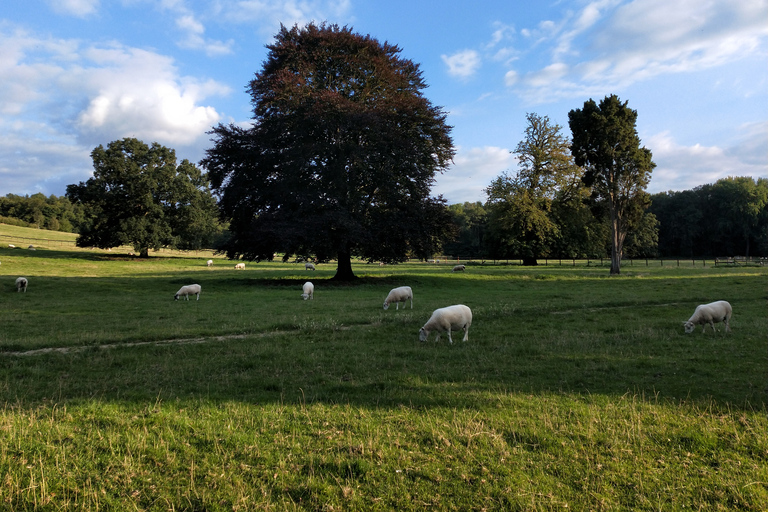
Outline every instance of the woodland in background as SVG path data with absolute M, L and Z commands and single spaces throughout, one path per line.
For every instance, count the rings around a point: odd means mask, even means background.
M 691 190 L 662 192 L 652 195 L 646 221 L 640 229 L 629 233 L 624 249 L 627 258 L 668 257 L 768 256 L 768 179 L 761 178 L 757 180 L 747 177 L 724 178 L 713 184 L 701 185 Z M 48 196 L 38 193 L 30 196 L 10 194 L 0 198 L 0 223 L 77 233 L 85 217 L 82 207 L 72 204 L 66 197 Z M 479 201 L 449 205 L 448 209 L 456 226 L 456 237 L 443 245 L 443 254 L 464 259 L 501 259 L 504 255 L 495 255 L 486 243 L 485 236 L 488 228 L 486 205 Z M 604 225 L 595 222 L 585 211 L 580 222 L 590 222 L 593 239 L 587 240 L 568 233 L 579 234 L 581 230 L 566 226 L 561 230 L 562 236 L 552 251 L 544 256 L 552 258 L 563 257 L 606 257 L 608 253 L 608 235 Z M 570 223 L 579 219 L 568 217 Z

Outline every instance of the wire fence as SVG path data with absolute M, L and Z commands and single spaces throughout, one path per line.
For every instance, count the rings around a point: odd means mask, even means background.
M 763 266 L 768 265 L 768 257 L 737 257 L 681 258 L 624 258 L 621 263 L 623 267 L 646 266 L 667 267 L 746 266 Z M 450 257 L 444 257 L 429 259 L 425 263 L 439 265 L 455 265 L 459 264 L 482 265 L 510 265 L 523 266 L 523 260 L 519 258 L 497 259 Z M 572 266 L 599 267 L 612 265 L 610 258 L 538 258 L 536 266 Z

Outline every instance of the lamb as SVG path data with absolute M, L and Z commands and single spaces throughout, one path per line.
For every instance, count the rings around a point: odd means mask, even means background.
M 461 271 L 465 271 L 465 267 L 466 268 L 464 264 L 460 264 L 453 267 L 453 272 Z
M 210 267 L 213 265 L 213 260 L 209 259 L 210 260 L 207 260 L 206 264 L 209 268 Z
M 435 341 L 438 341 L 442 332 L 447 332 L 450 344 L 452 342 L 451 331 L 464 330 L 464 334 L 463 341 L 468 341 L 468 330 L 472 321 L 472 313 L 469 307 L 462 305 L 454 305 L 435 310 L 430 318 L 424 326 L 419 330 L 419 337 L 420 341 L 425 342 L 431 331 L 437 331 L 437 336 Z
M 314 285 L 310 282 L 306 282 L 303 286 L 303 292 L 301 296 L 302 296 L 304 300 L 313 299 Z
M 305 270 L 310 270 L 315 271 L 316 269 L 315 265 L 313 263 L 309 262 L 308 262 L 306 263 L 305 264 Z
M 240 262 L 242 263 L 237 263 L 234 268 L 237 269 L 245 269 L 245 263 Z
M 400 286 L 402 287 L 395 288 L 390 291 L 384 302 L 383 307 L 384 311 L 388 309 L 391 303 L 396 303 L 396 310 L 399 310 L 399 304 L 401 301 L 404 305 L 404 310 L 406 302 L 410 299 L 411 303 L 411 309 L 413 309 L 413 295 L 411 287 L 407 286 Z
M 28 286 L 28 282 L 27 278 L 23 277 L 18 277 L 15 282 L 17 290 L 17 292 L 22 292 L 20 291 L 26 292 L 27 286 Z
M 174 295 L 174 300 L 178 300 L 182 295 L 187 300 L 189 300 L 189 295 L 196 295 L 198 301 L 200 296 L 201 290 L 201 286 L 198 284 L 192 284 L 190 285 L 182 286 L 178 292 Z
M 688 321 L 684 322 L 685 330 L 686 335 L 692 333 L 697 325 L 702 324 L 702 333 L 706 332 L 706 325 L 709 324 L 715 332 L 714 323 L 724 322 L 726 330 L 726 332 L 730 332 L 729 321 L 732 315 L 732 306 L 726 301 L 721 301 L 723 300 L 697 306 L 693 314 Z

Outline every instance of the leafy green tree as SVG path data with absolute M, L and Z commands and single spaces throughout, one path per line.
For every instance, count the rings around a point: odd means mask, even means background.
M 149 146 L 132 137 L 110 143 L 106 149 L 100 145 L 91 154 L 94 167 L 93 177 L 77 185 L 67 185 L 67 198 L 86 207 L 88 218 L 80 230 L 77 246 L 107 248 L 130 244 L 143 257 L 147 257 L 149 250 L 168 246 L 187 249 L 206 247 L 216 234 L 216 210 L 207 179 L 194 164 L 184 159 L 177 167 L 175 151 L 155 143 Z
M 487 219 L 487 212 L 481 202 L 466 202 L 462 204 L 449 205 L 448 209 L 452 217 L 452 221 L 457 227 L 457 233 L 455 238 L 444 245 L 444 253 L 451 256 L 469 258 L 480 258 L 485 257 L 486 253 L 484 244 Z
M 567 184 L 560 188 L 555 199 L 552 204 L 552 218 L 558 227 L 559 235 L 551 247 L 552 256 L 571 258 L 600 258 L 606 254 L 605 248 L 608 240 L 607 224 L 603 221 L 603 210 L 590 199 L 590 190 L 581 179 L 581 173 L 575 173 Z
M 580 169 L 574 165 L 569 141 L 561 132 L 561 126 L 551 122 L 547 116 L 530 113 L 526 117 L 528 122 L 524 137 L 513 152 L 517 156 L 518 170 L 514 176 L 505 173 L 493 180 L 487 189 L 489 216 L 492 220 L 489 232 L 493 246 L 503 253 L 498 256 L 521 256 L 525 265 L 536 265 L 538 257 L 547 254 L 561 232 L 552 214 L 552 207 L 560 191 L 571 186 L 574 176 L 580 176 Z
M 734 253 L 749 257 L 751 241 L 759 238 L 761 216 L 763 216 L 768 202 L 768 186 L 759 186 L 752 177 L 729 177 L 716 181 L 711 191 L 717 213 L 717 231 L 721 233 L 729 233 L 734 238 L 733 242 L 735 247 Z
M 627 102 L 622 103 L 617 96 L 611 95 L 603 99 L 598 106 L 592 99 L 585 102 L 583 108 L 569 111 L 569 124 L 573 137 L 571 149 L 576 164 L 585 168 L 584 181 L 592 190 L 596 200 L 606 201 L 610 231 L 611 257 L 610 275 L 619 274 L 624 241 L 629 230 L 642 219 L 644 211 L 650 203 L 649 195 L 645 192 L 654 166 L 651 151 L 644 147 L 640 148 L 640 140 L 636 130 L 637 112 L 627 107 Z
M 498 258 L 521 256 L 524 265 L 536 265 L 538 257 L 546 255 L 550 244 L 558 234 L 558 228 L 550 217 L 551 201 L 540 197 L 518 177 L 511 176 L 505 173 L 494 179 L 486 190 L 488 197 L 486 207 L 488 211 L 488 220 L 487 239 L 493 255 Z
M 308 25 L 302 29 L 281 27 L 262 68 L 249 85 L 253 108 L 253 123 L 249 128 L 219 125 L 213 129 L 214 144 L 201 164 L 208 170 L 224 216 L 230 221 L 231 236 L 223 247 L 229 257 L 253 260 L 272 259 L 275 252 L 339 260 L 335 279 L 352 280 L 351 255 L 388 262 L 403 261 L 409 253 L 423 258 L 437 251 L 451 225 L 444 199 L 428 196 L 436 173 L 445 171 L 455 153 L 443 110 L 432 105 L 421 93 L 426 86 L 418 65 L 399 56 L 400 48 L 334 25 Z

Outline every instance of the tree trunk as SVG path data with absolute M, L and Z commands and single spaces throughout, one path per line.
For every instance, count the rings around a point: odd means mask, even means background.
M 149 249 L 145 247 L 140 249 L 140 255 L 138 255 L 142 258 L 148 258 L 149 254 L 148 253 Z
M 622 243 L 622 239 L 620 231 L 620 227 L 618 217 L 614 211 L 611 211 L 611 262 L 610 275 L 620 275 Z
M 522 265 L 525 266 L 536 266 L 538 265 L 537 260 L 537 258 L 532 256 L 524 256 L 522 259 Z
M 357 279 L 352 270 L 351 263 L 351 255 L 349 250 L 340 250 L 338 254 L 338 260 L 337 271 L 335 275 L 332 279 L 338 281 L 351 281 Z

